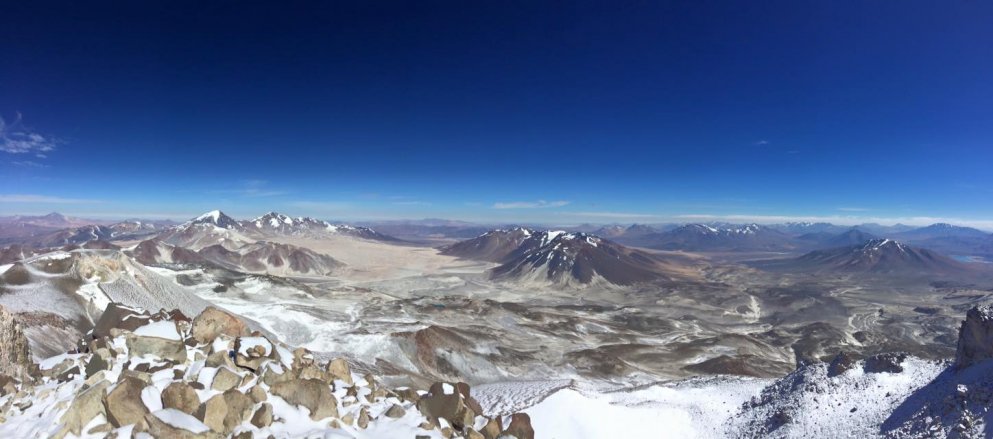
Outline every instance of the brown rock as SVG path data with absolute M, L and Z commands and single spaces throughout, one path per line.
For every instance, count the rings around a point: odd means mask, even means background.
M 146 383 L 138 379 L 131 377 L 123 377 L 118 383 L 116 387 L 105 397 L 104 404 L 108 420 L 113 426 L 119 427 L 140 422 L 149 411 L 141 399 L 141 392 L 146 387 Z
M 264 389 L 260 385 L 256 385 L 250 388 L 248 395 L 255 403 L 263 402 L 267 400 L 267 395 Z
M 337 358 L 332 360 L 325 366 L 332 379 L 340 380 L 344 382 L 348 385 L 354 385 L 353 381 L 348 363 L 343 358 Z
M 151 322 L 151 316 L 146 312 L 118 303 L 110 303 L 104 311 L 94 327 L 92 334 L 97 337 L 101 337 L 112 336 L 111 331 L 113 329 L 132 331 Z
M 466 426 L 472 426 L 476 413 L 466 405 L 466 400 L 461 392 L 457 390 L 456 386 L 451 384 L 438 382 L 432 385 L 428 394 L 421 397 L 417 404 L 417 408 L 423 415 L 437 424 L 437 419 L 441 418 L 445 419 L 456 429 L 461 431 Z
M 299 369 L 307 366 L 311 366 L 315 364 L 315 359 L 312 352 L 304 348 L 298 348 L 293 351 L 293 356 L 292 369 Z
M 371 418 L 368 411 L 366 407 L 361 407 L 359 415 L 357 422 L 357 426 L 363 429 L 367 428 Z
M 255 412 L 251 419 L 251 424 L 259 428 L 267 427 L 271 425 L 273 418 L 273 410 L 271 405 L 267 403 L 263 403 Z
M 242 336 L 249 334 L 248 328 L 237 316 L 212 306 L 209 306 L 199 315 L 193 320 L 192 327 L 192 336 L 197 342 L 202 344 L 211 342 L 218 336 L 222 334 L 234 337 Z
M 241 376 L 226 367 L 221 367 L 217 369 L 210 387 L 215 390 L 224 391 L 237 387 L 241 381 Z
M 277 383 L 271 387 L 271 392 L 292 404 L 306 407 L 310 412 L 310 417 L 315 420 L 338 416 L 337 407 L 337 401 L 330 388 L 326 382 L 314 379 L 293 379 Z
M 392 418 L 399 418 L 405 416 L 406 412 L 401 406 L 397 404 L 393 404 L 385 413 L 386 416 Z
M 163 390 L 162 395 L 163 407 L 175 409 L 188 414 L 195 414 L 200 405 L 200 401 L 195 389 L 186 383 L 180 382 L 173 382 Z
M 490 419 L 483 427 L 480 432 L 484 437 L 486 439 L 494 439 L 498 438 L 502 430 L 502 421 L 499 416 L 494 418 Z
M 81 434 L 82 428 L 98 415 L 106 414 L 105 407 L 103 401 L 110 383 L 106 381 L 103 381 L 78 393 L 73 400 L 69 408 L 60 419 L 60 421 L 68 431 L 77 436 Z
M 218 351 L 212 353 L 208 355 L 205 361 L 205 366 L 210 367 L 218 367 L 225 366 L 234 369 L 238 367 L 231 358 L 228 351 Z
M 530 417 L 525 413 L 516 413 L 511 416 L 511 420 L 510 424 L 503 434 L 508 434 L 520 439 L 534 439 L 534 431 L 531 425 Z
M 408 387 L 403 387 L 395 390 L 397 395 L 402 401 L 416 403 L 420 398 L 420 396 L 416 390 Z
M 172 340 L 163 338 L 146 336 L 140 336 L 132 334 L 127 334 L 126 339 L 129 355 L 133 358 L 150 355 L 177 363 L 184 363 L 187 359 L 187 354 L 186 345 L 180 340 Z
M 158 414 L 167 414 L 171 417 L 179 417 L 188 416 L 187 414 L 171 409 L 164 409 L 158 412 L 146 414 L 144 420 L 147 426 L 147 433 L 156 438 L 185 439 L 220 439 L 224 436 L 217 432 L 209 430 L 199 432 L 195 432 L 174 426 L 159 419 Z
M 11 394 L 17 393 L 17 381 L 12 377 L 8 375 L 0 374 L 0 396 L 5 396 Z
M 98 348 L 93 353 L 87 362 L 84 370 L 86 377 L 90 377 L 100 371 L 110 370 L 111 364 L 111 360 L 112 356 L 109 350 L 105 348 Z
M 229 434 L 239 425 L 246 421 L 252 416 L 254 404 L 246 395 L 232 389 L 211 398 L 201 406 L 195 416 L 213 430 L 225 434 Z

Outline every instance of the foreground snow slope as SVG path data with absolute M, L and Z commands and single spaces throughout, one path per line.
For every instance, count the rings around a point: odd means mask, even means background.
M 621 437 L 626 438 L 717 438 L 727 436 L 721 425 L 731 418 L 745 402 L 756 396 L 771 380 L 715 377 L 656 384 L 637 388 L 606 391 L 576 382 L 562 381 L 519 382 L 482 385 L 474 388 L 474 394 L 488 416 L 523 411 L 529 414 L 536 432 L 543 439 L 599 438 Z

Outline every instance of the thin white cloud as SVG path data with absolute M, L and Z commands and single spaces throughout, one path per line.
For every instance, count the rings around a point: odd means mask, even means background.
M 863 212 L 871 210 L 867 208 L 855 207 L 838 207 L 837 210 L 847 212 Z
M 350 203 L 333 201 L 307 201 L 296 201 L 288 203 L 289 206 L 312 211 L 327 212 L 337 212 L 351 209 L 353 207 Z
M 251 179 L 249 180 L 243 180 L 238 183 L 239 188 L 233 189 L 214 190 L 209 193 L 224 194 L 231 194 L 243 197 L 255 198 L 258 197 L 269 197 L 288 194 L 289 191 L 273 189 L 268 187 L 268 181 L 257 179 Z
M 22 115 L 18 114 L 13 123 L 8 124 L 0 117 L 0 151 L 12 154 L 32 154 L 38 158 L 46 158 L 49 152 L 54 151 L 60 142 L 52 137 L 43 135 L 28 129 L 23 126 L 21 116 Z
M 105 202 L 101 200 L 89 199 L 68 198 L 53 196 L 30 194 L 0 194 L 0 202 L 5 203 L 39 203 L 62 204 L 76 204 L 99 203 Z
M 770 144 L 770 142 L 766 140 L 762 139 L 764 140 L 759 140 L 755 142 L 754 141 L 754 145 L 759 146 L 766 145 Z
M 22 167 L 31 168 L 48 168 L 51 166 L 44 164 L 28 160 L 25 161 L 15 161 L 11 162 L 13 165 Z
M 605 218 L 615 220 L 625 219 L 636 220 L 664 219 L 661 215 L 620 212 L 586 211 L 588 212 L 562 212 L 563 215 L 570 215 L 582 217 L 597 218 Z
M 431 206 L 433 203 L 422 201 L 411 200 L 407 201 L 395 201 L 390 204 L 401 206 Z
M 571 203 L 568 201 L 551 201 L 540 200 L 536 201 L 500 202 L 495 203 L 492 207 L 496 209 L 524 209 L 547 208 L 553 208 L 562 207 Z

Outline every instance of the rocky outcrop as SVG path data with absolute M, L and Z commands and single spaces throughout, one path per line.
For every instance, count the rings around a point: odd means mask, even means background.
M 29 348 L 29 343 L 18 320 L 0 305 L 0 374 L 7 375 L 19 381 L 31 380 L 31 371 L 34 367 Z
M 993 305 L 975 306 L 967 312 L 966 319 L 961 326 L 959 334 L 955 362 L 956 368 L 965 368 L 984 361 L 993 358 Z
M 511 417 L 510 427 L 504 430 L 500 419 L 487 419 L 465 383 L 435 383 L 428 392 L 407 388 L 391 389 L 379 383 L 373 375 L 354 375 L 345 359 L 334 359 L 321 365 L 307 349 L 293 349 L 257 333 L 250 336 L 240 318 L 213 308 L 191 321 L 180 313 L 148 312 L 114 304 L 104 320 L 98 337 L 94 331 L 71 352 L 45 361 L 35 382 L 20 382 L 0 374 L 0 419 L 35 426 L 22 432 L 24 437 L 69 437 L 129 434 L 133 437 L 221 438 L 286 437 L 285 431 L 300 431 L 309 437 L 363 436 L 356 431 L 394 422 L 381 431 L 405 431 L 404 438 L 417 436 L 483 439 L 502 437 L 533 438 L 528 417 L 518 414 Z M 47 413 L 59 423 L 39 422 L 38 413 Z

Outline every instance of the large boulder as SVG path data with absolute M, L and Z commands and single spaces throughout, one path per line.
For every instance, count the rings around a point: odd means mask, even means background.
M 353 380 L 348 363 L 343 358 L 337 358 L 330 361 L 326 366 L 326 370 L 330 375 L 331 379 L 342 381 L 348 385 L 354 385 Z
M 216 395 L 203 404 L 197 412 L 196 417 L 213 430 L 225 434 L 229 434 L 238 426 L 249 419 L 253 414 L 254 402 L 246 395 L 234 389 Z
M 118 303 L 110 303 L 104 311 L 100 318 L 97 322 L 92 332 L 94 336 L 99 337 L 111 336 L 111 329 L 115 328 L 130 331 L 134 330 L 149 323 L 151 318 L 148 312 Z
M 161 396 L 164 408 L 175 409 L 191 415 L 197 412 L 200 405 L 200 400 L 196 391 L 193 387 L 184 382 L 173 382 L 164 389 Z
M 962 324 L 960 329 L 955 360 L 955 367 L 960 368 L 965 368 L 983 361 L 993 358 L 993 305 L 975 306 L 967 312 L 966 319 Z
M 192 327 L 192 336 L 200 344 L 212 342 L 217 336 L 224 334 L 233 337 L 249 335 L 248 329 L 244 322 L 236 316 L 232 314 L 212 306 L 209 306 L 199 315 L 193 320 Z
M 76 395 L 68 409 L 63 415 L 60 420 L 63 425 L 63 432 L 70 432 L 74 435 L 79 436 L 83 428 L 93 419 L 99 415 L 105 415 L 106 413 L 103 401 L 110 383 L 106 381 L 102 381 L 80 392 Z
M 508 427 L 503 433 L 503 435 L 509 435 L 519 439 L 534 439 L 535 435 L 531 423 L 529 415 L 525 413 L 516 413 L 511 416 L 511 421 Z
M 310 413 L 310 417 L 315 420 L 338 416 L 337 401 L 328 384 L 324 381 L 316 379 L 293 379 L 275 383 L 271 389 L 271 393 L 282 398 L 289 403 L 307 408 Z
M 270 403 L 262 403 L 251 418 L 251 423 L 258 428 L 264 428 L 270 426 L 273 420 L 273 409 Z
M 125 375 L 117 385 L 105 398 L 104 404 L 108 420 L 115 427 L 138 423 L 143 419 L 145 414 L 149 412 L 141 397 L 142 390 L 146 387 L 146 383 L 139 379 Z
M 146 414 L 144 418 L 147 424 L 147 433 L 156 438 L 197 439 L 219 439 L 224 436 L 216 431 L 211 431 L 209 427 L 196 418 L 176 409 L 165 408 L 152 413 Z
M 213 390 L 224 391 L 237 387 L 242 381 L 242 377 L 233 371 L 223 366 L 218 368 L 211 383 L 211 387 Z
M 29 349 L 29 343 L 23 331 L 21 324 L 16 320 L 14 315 L 8 312 L 0 305 L 0 373 L 7 375 L 21 381 L 30 380 L 31 371 L 34 367 Z
M 174 336 L 175 328 L 173 322 L 159 322 L 152 325 L 172 326 L 173 333 L 164 332 L 160 333 L 156 331 L 150 330 L 146 332 L 141 330 L 147 327 L 136 328 L 138 332 L 134 333 L 130 333 L 126 335 L 126 341 L 130 356 L 133 358 L 148 356 L 156 357 L 178 363 L 186 362 L 187 356 L 186 346 L 180 337 Z

